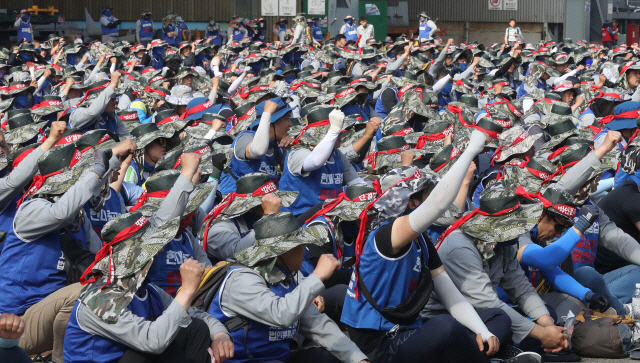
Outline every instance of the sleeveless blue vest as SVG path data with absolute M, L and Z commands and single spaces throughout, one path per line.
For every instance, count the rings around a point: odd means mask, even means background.
M 144 18 L 140 20 L 141 24 L 141 27 L 139 33 L 139 37 L 141 40 L 152 39 L 153 37 L 153 21 L 151 20 L 146 21 Z
M 103 35 L 107 35 L 111 34 L 118 33 L 118 27 L 110 28 L 107 27 L 101 24 L 102 32 Z M 104 17 L 106 18 L 108 22 L 112 22 L 116 20 L 113 16 L 108 16 L 110 17 Z
M 17 30 L 17 39 L 19 43 L 22 39 L 25 39 L 30 42 L 33 41 L 33 37 L 32 26 L 30 22 L 27 22 L 21 21 L 20 25 Z
M 193 257 L 193 253 L 192 242 L 188 233 L 182 231 L 180 239 L 174 239 L 164 247 L 162 252 L 155 257 L 148 275 L 150 279 L 154 284 L 163 289 L 170 295 L 175 296 L 178 289 L 182 284 L 180 272 L 180 265 L 188 259 Z
M 353 25 L 354 26 L 350 26 L 347 24 L 345 28 L 345 32 L 344 34 L 346 38 L 347 41 L 357 41 L 358 36 L 357 33 L 357 26 Z
M 427 24 L 427 22 L 425 22 L 419 24 L 419 38 L 428 39 L 430 35 L 431 29 Z

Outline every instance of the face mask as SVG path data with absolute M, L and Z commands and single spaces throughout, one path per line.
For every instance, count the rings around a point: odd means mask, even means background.
M 353 24 L 353 20 L 349 19 L 348 21 L 347 19 L 347 24 L 351 26 Z
M 467 68 L 467 63 L 458 63 L 457 66 L 458 67 L 460 68 L 461 72 L 464 72 Z
M 419 18 L 420 22 L 424 22 L 426 19 L 422 17 L 420 17 L 420 20 Z
M 49 114 L 42 117 L 41 120 L 44 121 L 48 121 L 52 122 L 57 120 L 57 115 L 54 111 L 54 113 Z
M 538 226 L 537 223 L 531 231 L 530 230 L 530 235 L 532 240 L 535 241 L 537 240 L 538 230 Z
M 149 20 L 150 18 L 150 16 L 145 16 L 144 18 L 145 20 Z
M 24 21 L 28 21 L 29 17 L 29 15 L 26 15 L 26 14 L 22 16 L 22 18 Z
M 389 58 L 395 58 L 395 53 L 393 52 L 389 52 L 388 54 Z
M 21 59 L 28 62 L 29 61 L 33 60 L 33 54 L 24 52 L 19 52 Z
M 282 23 L 280 24 L 279 25 L 280 29 L 285 30 L 286 30 L 286 24 Z
M 28 107 L 29 95 L 27 94 L 19 94 L 15 97 L 14 106 L 17 109 L 23 109 Z
M 76 54 L 70 54 L 68 55 L 67 56 L 67 63 L 70 65 L 74 65 L 76 61 Z
M 445 95 L 449 95 L 451 92 L 453 83 L 448 83 L 442 88 L 441 93 L 441 94 Z
M 103 15 L 107 17 L 110 17 L 111 15 L 111 11 L 109 10 L 107 10 L 103 12 Z
M 290 84 L 294 81 L 296 80 L 296 76 L 294 73 L 293 75 L 289 75 L 285 77 L 285 83 L 286 81 L 289 85 Z
M 318 22 L 316 20 L 314 23 L 313 21 L 313 26 L 316 27 L 318 26 Z
M 363 60 L 364 64 L 369 65 L 373 64 L 375 61 L 374 57 L 369 59 L 365 59 Z
M 302 59 L 302 53 L 297 53 L 297 51 L 294 55 L 294 61 L 300 61 L 298 60 Z
M 461 92 L 457 91 L 455 91 L 456 99 L 460 99 L 461 97 L 461 96 L 465 95 Z

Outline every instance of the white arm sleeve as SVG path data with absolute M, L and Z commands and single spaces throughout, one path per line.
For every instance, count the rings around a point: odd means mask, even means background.
M 451 78 L 451 76 L 449 75 L 447 75 L 436 82 L 433 87 L 433 91 L 437 94 L 442 90 Z
M 271 124 L 271 119 L 272 113 L 264 112 L 261 117 L 259 125 L 254 136 L 253 141 L 249 145 L 249 150 L 251 155 L 251 159 L 255 159 L 254 160 L 262 158 L 267 152 L 269 144 L 269 127 Z
M 247 75 L 247 71 L 244 71 L 230 86 L 228 90 L 228 93 L 232 95 L 240 88 L 242 82 L 246 76 Z
M 573 71 L 568 72 L 561 76 L 556 78 L 554 81 L 554 85 L 558 85 L 561 81 L 565 80 L 567 77 L 574 76 L 577 72 L 577 70 L 573 70 Z
M 464 297 L 457 288 L 449 276 L 445 270 L 433 279 L 434 287 L 437 297 L 455 319 L 467 328 L 476 334 L 481 334 L 484 343 L 491 337 L 494 336 L 488 329 L 473 307 Z
M 524 113 L 526 113 L 530 110 L 534 103 L 534 100 L 530 98 L 526 98 L 528 99 L 523 100 L 523 109 Z
M 474 130 L 470 139 L 469 145 L 452 167 L 441 179 L 425 201 L 412 212 L 409 215 L 409 221 L 412 228 L 416 233 L 422 233 L 448 210 L 454 201 L 459 191 L 464 178 L 470 164 L 473 160 L 484 148 L 486 137 L 481 131 Z
M 303 165 L 303 172 L 310 172 L 315 170 L 319 168 L 326 163 L 332 152 L 336 141 L 340 133 L 330 130 L 328 132 L 318 145 L 316 145 L 309 155 L 305 158 Z

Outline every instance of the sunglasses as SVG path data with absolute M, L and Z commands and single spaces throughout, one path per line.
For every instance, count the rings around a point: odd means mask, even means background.
M 554 228 L 557 233 L 562 233 L 569 229 L 571 226 L 572 225 L 567 226 L 560 224 L 556 218 L 552 216 L 550 216 L 551 219 L 554 223 Z
M 156 139 L 152 142 L 156 143 L 161 146 L 166 146 L 167 144 L 167 140 L 164 138 L 159 138 L 157 139 Z

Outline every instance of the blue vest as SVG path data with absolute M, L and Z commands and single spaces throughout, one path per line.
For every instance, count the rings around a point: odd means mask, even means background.
M 324 38 L 321 28 L 316 26 L 312 28 L 313 36 L 313 38 L 321 41 L 325 39 Z
M 142 187 L 141 186 L 145 183 L 146 179 L 143 175 L 143 174 L 140 170 L 136 162 L 132 162 L 130 166 L 134 171 L 136 173 L 137 179 L 137 183 L 134 184 L 138 186 Z
M 336 241 L 334 230 L 334 226 L 325 216 L 319 216 L 313 220 L 308 224 L 303 225 L 304 228 L 310 225 L 319 224 L 324 224 L 328 227 L 331 240 L 333 243 L 333 248 L 332 252 L 335 258 L 341 262 L 341 266 L 352 258 L 355 258 L 355 244 L 353 243 L 349 244 L 344 241 L 344 246 L 341 250 L 342 257 L 338 259 L 338 244 Z M 309 257 L 308 249 L 305 249 L 305 260 L 300 271 L 305 277 L 310 275 L 313 271 L 315 269 L 312 264 Z M 342 266 L 339 271 L 352 271 L 353 268 L 346 269 Z
M 166 41 L 169 45 L 177 45 L 178 43 L 178 37 L 168 37 L 164 31 L 164 28 L 162 34 L 162 39 Z M 169 32 L 172 32 L 176 30 L 176 28 L 172 25 L 167 25 Z
M 428 39 L 430 36 L 431 29 L 427 24 L 427 22 L 425 22 L 419 24 L 419 38 Z
M 354 26 L 349 26 L 347 23 L 345 27 L 345 32 L 344 34 L 346 38 L 347 41 L 357 41 L 358 36 L 357 33 L 357 26 L 353 25 Z
M 232 33 L 232 37 L 234 41 L 240 41 L 243 39 L 244 35 L 239 29 L 233 29 Z
M 290 345 L 294 338 L 298 330 L 298 322 L 295 322 L 291 327 L 283 328 L 267 325 L 254 321 L 250 321 L 246 341 L 245 338 L 244 328 L 230 333 L 234 341 L 235 353 L 232 359 L 227 360 L 228 363 L 263 361 L 275 361 L 288 362 L 290 353 Z M 223 290 L 226 281 L 231 273 L 239 268 L 235 268 L 230 270 L 221 284 L 222 288 L 217 293 L 210 307 L 208 312 L 223 324 L 233 317 L 222 311 L 220 303 L 220 294 Z M 276 296 L 283 297 L 294 290 L 296 286 L 292 281 L 288 286 L 281 283 L 274 285 L 268 285 L 271 290 Z M 249 351 L 253 358 L 248 357 L 246 351 L 244 343 Z
M 17 209 L 16 204 L 18 200 L 23 196 L 18 194 L 5 208 L 0 214 L 0 231 L 7 232 L 7 237 L 11 233 L 13 233 L 13 223 Z M 0 243 L 0 255 L 4 245 L 4 241 Z
M 151 19 L 149 20 L 140 19 L 140 25 L 141 25 L 139 33 L 139 37 L 141 40 L 146 39 L 152 39 L 153 37 L 153 22 Z
M 125 206 L 121 196 L 114 189 L 110 188 L 109 196 L 101 210 L 96 212 L 90 206 L 88 202 L 85 206 L 85 212 L 89 219 L 92 227 L 98 236 L 101 236 L 101 231 L 105 224 L 111 220 L 126 212 Z
M 8 232 L 0 258 L 0 283 L 0 313 L 4 312 L 18 314 L 22 314 L 30 307 L 66 285 L 66 276 L 64 270 L 64 258 L 60 243 L 60 229 L 55 229 L 28 243 L 20 240 L 12 230 Z
M 236 191 L 236 179 L 250 173 L 260 172 L 268 174 L 274 182 L 278 182 L 281 175 L 277 161 L 282 159 L 282 152 L 275 142 L 269 140 L 269 149 L 274 151 L 271 155 L 267 154 L 260 159 L 254 160 L 241 160 L 237 158 L 234 151 L 232 159 L 229 165 L 230 170 L 236 178 L 226 173 L 221 174 L 220 189 L 221 193 L 225 195 Z M 250 134 L 255 135 L 255 131 L 251 130 L 247 130 L 236 137 L 231 147 L 235 151 L 235 142 L 244 134 Z M 276 153 L 278 157 L 276 160 Z
M 298 197 L 290 207 L 280 209 L 284 212 L 291 212 L 295 215 L 300 215 L 315 205 L 328 199 L 336 199 L 342 190 L 344 174 L 344 167 L 338 150 L 334 150 L 332 153 L 333 160 L 328 161 L 321 167 L 313 171 L 307 176 L 296 176 L 292 175 L 285 163 L 285 169 L 280 180 L 279 189 L 285 191 L 299 191 Z
M 476 208 L 479 208 L 480 203 L 479 198 L 480 195 L 485 189 L 482 183 L 489 177 L 494 174 L 497 174 L 499 170 L 497 169 L 486 174 L 476 188 L 473 194 L 472 201 Z
M 148 275 L 151 281 L 170 295 L 175 296 L 178 289 L 182 284 L 180 272 L 180 265 L 188 259 L 193 257 L 193 250 L 191 240 L 188 233 L 183 231 L 179 239 L 174 239 L 165 246 L 160 254 L 156 255 L 153 262 Z
M 210 39 L 211 44 L 219 45 L 219 47 L 222 43 L 222 37 L 218 31 L 211 32 L 207 31 L 206 35 L 208 39 Z
M 593 267 L 597 252 L 597 248 L 599 239 L 599 218 L 584 232 L 580 240 L 576 245 L 571 255 L 574 271 L 581 267 L 588 266 Z M 593 205 L 595 204 L 588 199 L 585 205 Z M 575 217 L 575 221 L 576 223 L 579 217 Z
M 101 24 L 102 32 L 103 35 L 107 35 L 117 33 L 119 31 L 117 26 L 113 28 L 109 28 Z M 112 22 L 116 20 L 113 16 L 107 17 L 103 16 L 108 22 Z
M 387 114 L 381 98 L 382 94 L 382 92 L 379 98 L 377 99 L 375 104 L 374 111 L 379 114 L 381 119 L 387 118 Z M 393 90 L 396 96 L 395 95 L 396 103 L 400 102 L 399 101 L 399 99 L 397 95 L 398 93 L 397 89 L 393 88 L 387 88 Z
M 81 302 L 77 301 L 71 313 L 65 334 L 64 349 L 64 361 L 70 363 L 117 363 L 129 347 L 122 344 L 101 336 L 92 334 L 82 329 L 77 319 L 77 311 L 78 307 Z M 131 313 L 148 321 L 153 321 L 163 313 L 164 309 L 163 303 L 161 297 L 156 288 L 146 282 L 141 285 L 137 292 L 146 291 L 148 295 L 141 300 L 136 293 L 127 308 Z
M 76 242 L 79 247 L 86 249 L 88 248 L 87 244 L 88 240 L 85 230 L 85 221 L 83 217 L 79 222 L 77 228 L 77 230 L 66 230 L 66 233 L 70 235 Z
M 582 117 L 590 114 L 595 116 L 594 112 L 590 109 L 592 108 L 588 108 L 581 114 L 579 119 L 582 119 Z M 577 124 L 576 126 L 578 126 Z
M 616 173 L 616 169 L 610 169 L 604 171 L 601 176 L 601 180 L 603 180 L 615 177 L 618 178 L 618 174 L 620 174 L 619 177 L 620 181 L 618 183 L 617 179 L 614 183 L 614 188 L 620 185 L 628 178 L 628 174 L 621 169 Z M 600 137 L 607 134 L 608 129 L 604 129 L 593 137 L 594 141 Z M 622 152 L 624 147 L 622 143 L 618 143 L 619 148 Z
M 382 309 L 386 307 L 394 307 L 406 301 L 411 291 L 418 281 L 422 267 L 425 268 L 428 260 L 428 251 L 423 237 L 419 236 L 417 240 L 412 241 L 410 250 L 399 258 L 393 259 L 386 258 L 379 254 L 375 245 L 375 236 L 379 228 L 377 228 L 368 236 L 363 253 L 360 257 L 359 276 L 364 282 L 378 306 Z M 380 331 L 388 331 L 396 325 L 386 319 L 367 302 L 361 292 L 356 300 L 354 291 L 355 279 L 355 273 L 352 276 L 345 299 L 341 321 L 354 328 L 370 329 Z M 411 327 L 418 327 L 421 323 L 419 317 Z
M 25 39 L 30 42 L 33 41 L 33 37 L 32 26 L 30 22 L 27 22 L 21 21 L 20 25 L 17 30 L 17 39 L 19 43 L 22 39 Z

